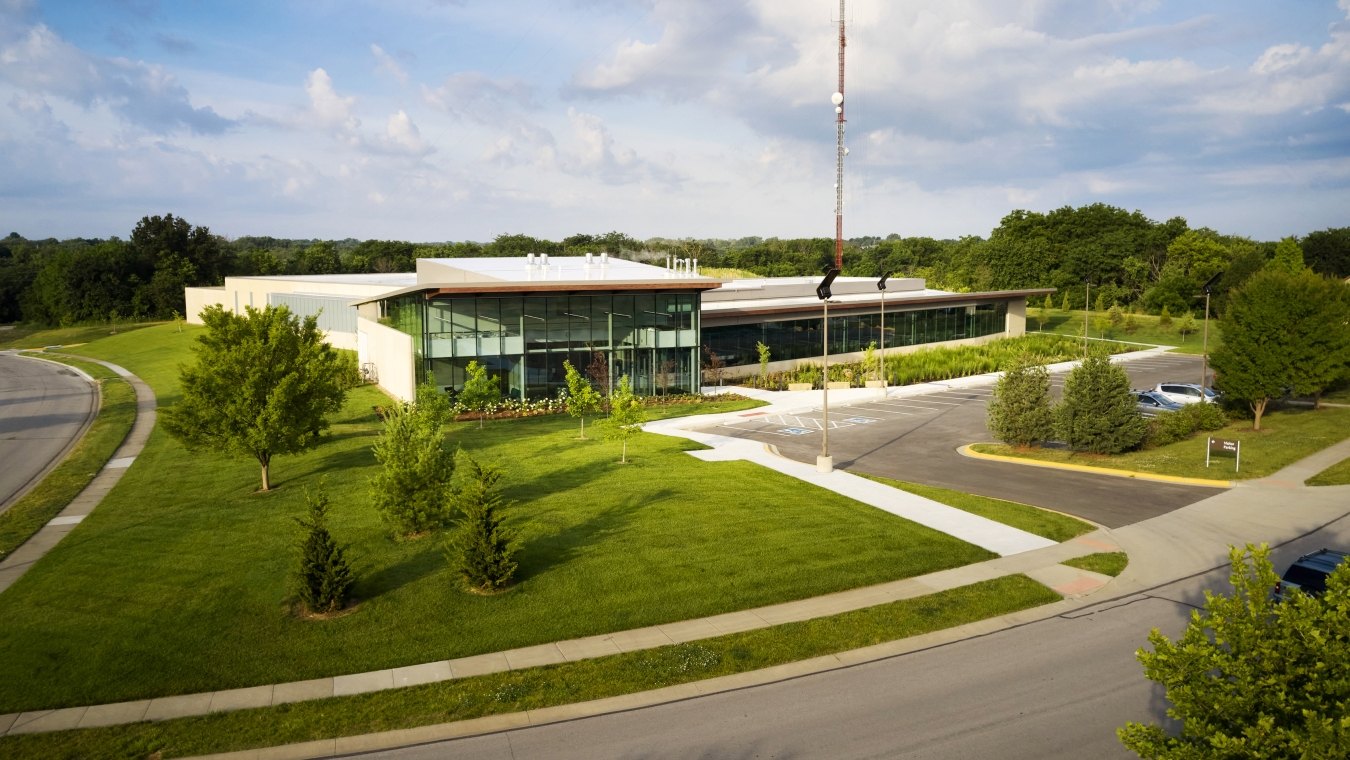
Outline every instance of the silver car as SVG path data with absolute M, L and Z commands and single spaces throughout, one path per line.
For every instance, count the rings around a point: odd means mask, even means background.
M 1202 386 L 1198 384 L 1175 382 L 1165 382 L 1157 385 L 1153 391 L 1172 401 L 1183 404 L 1206 402 L 1213 403 L 1217 402 L 1221 394 L 1212 388 Z
M 1142 416 L 1151 417 L 1161 412 L 1173 412 L 1181 409 L 1184 405 L 1170 399 L 1161 393 L 1154 390 L 1135 390 L 1136 402 L 1137 409 Z

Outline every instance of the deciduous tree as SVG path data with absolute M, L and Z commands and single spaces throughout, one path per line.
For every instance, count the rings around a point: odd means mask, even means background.
M 607 438 L 620 440 L 622 445 L 621 463 L 626 463 L 626 448 L 628 440 L 639 431 L 646 416 L 646 410 L 641 400 L 632 393 L 627 375 L 624 375 L 611 397 L 610 406 L 610 415 L 602 424 Z
M 181 369 L 182 399 L 162 415 L 165 429 L 190 448 L 199 448 L 252 456 L 261 466 L 261 491 L 270 490 L 270 463 L 274 456 L 299 452 L 315 444 L 321 431 L 328 426 L 327 415 L 339 409 L 345 398 L 343 365 L 336 351 L 324 341 L 314 316 L 299 319 L 284 306 L 246 309 L 244 316 L 230 313 L 218 305 L 205 308 L 201 316 L 207 330 L 195 340 L 196 363 Z
M 444 423 L 450 418 L 450 408 L 445 396 L 435 385 L 425 384 L 419 387 L 415 403 L 392 405 L 385 413 L 383 431 L 374 446 L 374 455 L 380 468 L 370 482 L 371 500 L 377 511 L 403 536 L 418 536 L 443 527 L 450 520 L 448 493 L 454 470 L 454 456 L 445 447 Z
M 486 413 L 501 400 L 500 384 L 495 376 L 489 376 L 486 367 L 473 360 L 466 366 L 466 378 L 459 397 L 461 401 L 467 408 L 478 412 L 481 430 Z
M 565 378 L 568 391 L 567 406 L 568 413 L 580 420 L 580 438 L 584 440 L 586 436 L 584 431 L 585 417 L 597 414 L 600 409 L 600 394 L 592 385 L 568 360 L 564 360 Z
M 1148 635 L 1152 650 L 1140 649 L 1137 654 L 1147 678 L 1162 685 L 1171 704 L 1166 713 L 1181 724 L 1180 734 L 1171 734 L 1161 726 L 1130 723 L 1117 731 L 1122 743 L 1141 757 L 1184 760 L 1217 758 L 1341 758 L 1350 756 L 1350 563 L 1343 563 L 1328 579 L 1326 592 L 1318 598 L 1298 593 L 1285 602 L 1273 602 L 1270 591 L 1277 579 L 1265 546 L 1247 546 L 1246 550 L 1230 550 L 1232 595 L 1205 592 L 1204 611 L 1192 611 L 1190 624 L 1175 642 L 1155 629 Z

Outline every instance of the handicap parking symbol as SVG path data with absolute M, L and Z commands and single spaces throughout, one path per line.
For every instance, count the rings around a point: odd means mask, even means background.
M 789 427 L 778 430 L 778 432 L 789 435 L 807 435 L 813 433 L 814 431 L 805 428 L 795 427 Z
M 859 417 L 851 417 L 846 419 L 843 421 L 855 424 L 869 424 L 877 421 L 877 418 Z

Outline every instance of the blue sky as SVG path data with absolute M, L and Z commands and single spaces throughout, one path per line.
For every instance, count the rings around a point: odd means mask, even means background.
M 175 213 L 226 236 L 483 240 L 514 232 L 550 238 L 618 230 L 636 237 L 833 236 L 836 3 L 828 0 L 436 0 L 231 2 L 128 0 L 41 2 L 0 0 L 0 230 L 32 237 L 126 236 L 142 215 Z M 1350 0 L 853 0 L 849 5 L 845 235 L 986 235 L 1008 211 L 1100 202 L 1264 240 L 1350 225 Z

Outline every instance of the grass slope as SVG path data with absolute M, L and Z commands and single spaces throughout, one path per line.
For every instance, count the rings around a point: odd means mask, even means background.
M 42 734 L 0 737 L 0 755 L 28 758 L 145 757 L 154 754 L 171 757 L 233 751 L 420 726 L 586 701 L 754 670 L 930 632 L 1058 601 L 1059 595 L 1023 575 L 1013 575 L 916 598 L 833 616 L 677 645 L 564 664 L 463 679 L 382 692 L 160 722 Z
M 1058 542 L 1062 542 L 1096 530 L 1096 526 L 1075 517 L 1026 504 L 961 492 L 934 486 L 905 482 L 879 476 L 863 475 L 870 479 L 971 513 Z
M 1175 352 L 1200 355 L 1204 348 L 1203 322 L 1197 319 L 1196 330 L 1183 336 L 1176 331 L 1175 325 L 1164 328 L 1158 326 L 1158 317 L 1147 315 L 1135 315 L 1137 326 L 1135 330 L 1109 329 L 1104 332 L 1098 328 L 1096 321 L 1107 316 L 1102 312 L 1091 312 L 1092 323 L 1088 332 L 1090 338 L 1101 338 L 1150 344 L 1175 346 Z M 1040 310 L 1038 305 L 1030 304 L 1027 311 L 1027 330 L 1052 333 L 1081 338 L 1083 334 L 1083 311 L 1066 312 L 1056 309 L 1050 310 L 1043 322 L 1039 317 Z M 1208 339 L 1208 351 L 1213 352 L 1219 341 L 1216 325 L 1211 321 Z
M 1311 478 L 1307 479 L 1306 484 L 1312 486 L 1322 486 L 1345 485 L 1350 484 L 1350 459 L 1345 459 L 1321 472 Z
M 720 613 L 922 574 L 989 558 L 985 550 L 745 462 L 704 463 L 682 453 L 692 442 L 642 434 L 628 445 L 631 464 L 620 466 L 618 443 L 576 440 L 576 421 L 564 416 L 453 425 L 449 438 L 483 460 L 505 466 L 508 497 L 519 502 L 505 517 L 521 539 L 519 583 L 510 593 L 486 599 L 458 592 L 435 537 L 413 542 L 393 541 L 368 502 L 367 485 L 375 467 L 370 448 L 378 429 L 370 407 L 384 398 L 370 387 L 355 390 L 320 446 L 306 454 L 274 460 L 275 491 L 257 495 L 257 463 L 186 451 L 159 429 L 104 504 L 0 599 L 0 712 L 106 702 L 302 679 L 431 661 Z M 358 607 L 346 616 L 319 623 L 291 616 L 289 581 L 304 491 L 326 475 L 332 502 L 329 526 L 356 566 Z M 193 332 L 164 325 L 91 343 L 80 350 L 125 365 L 153 386 L 162 399 L 175 397 L 176 367 Z

